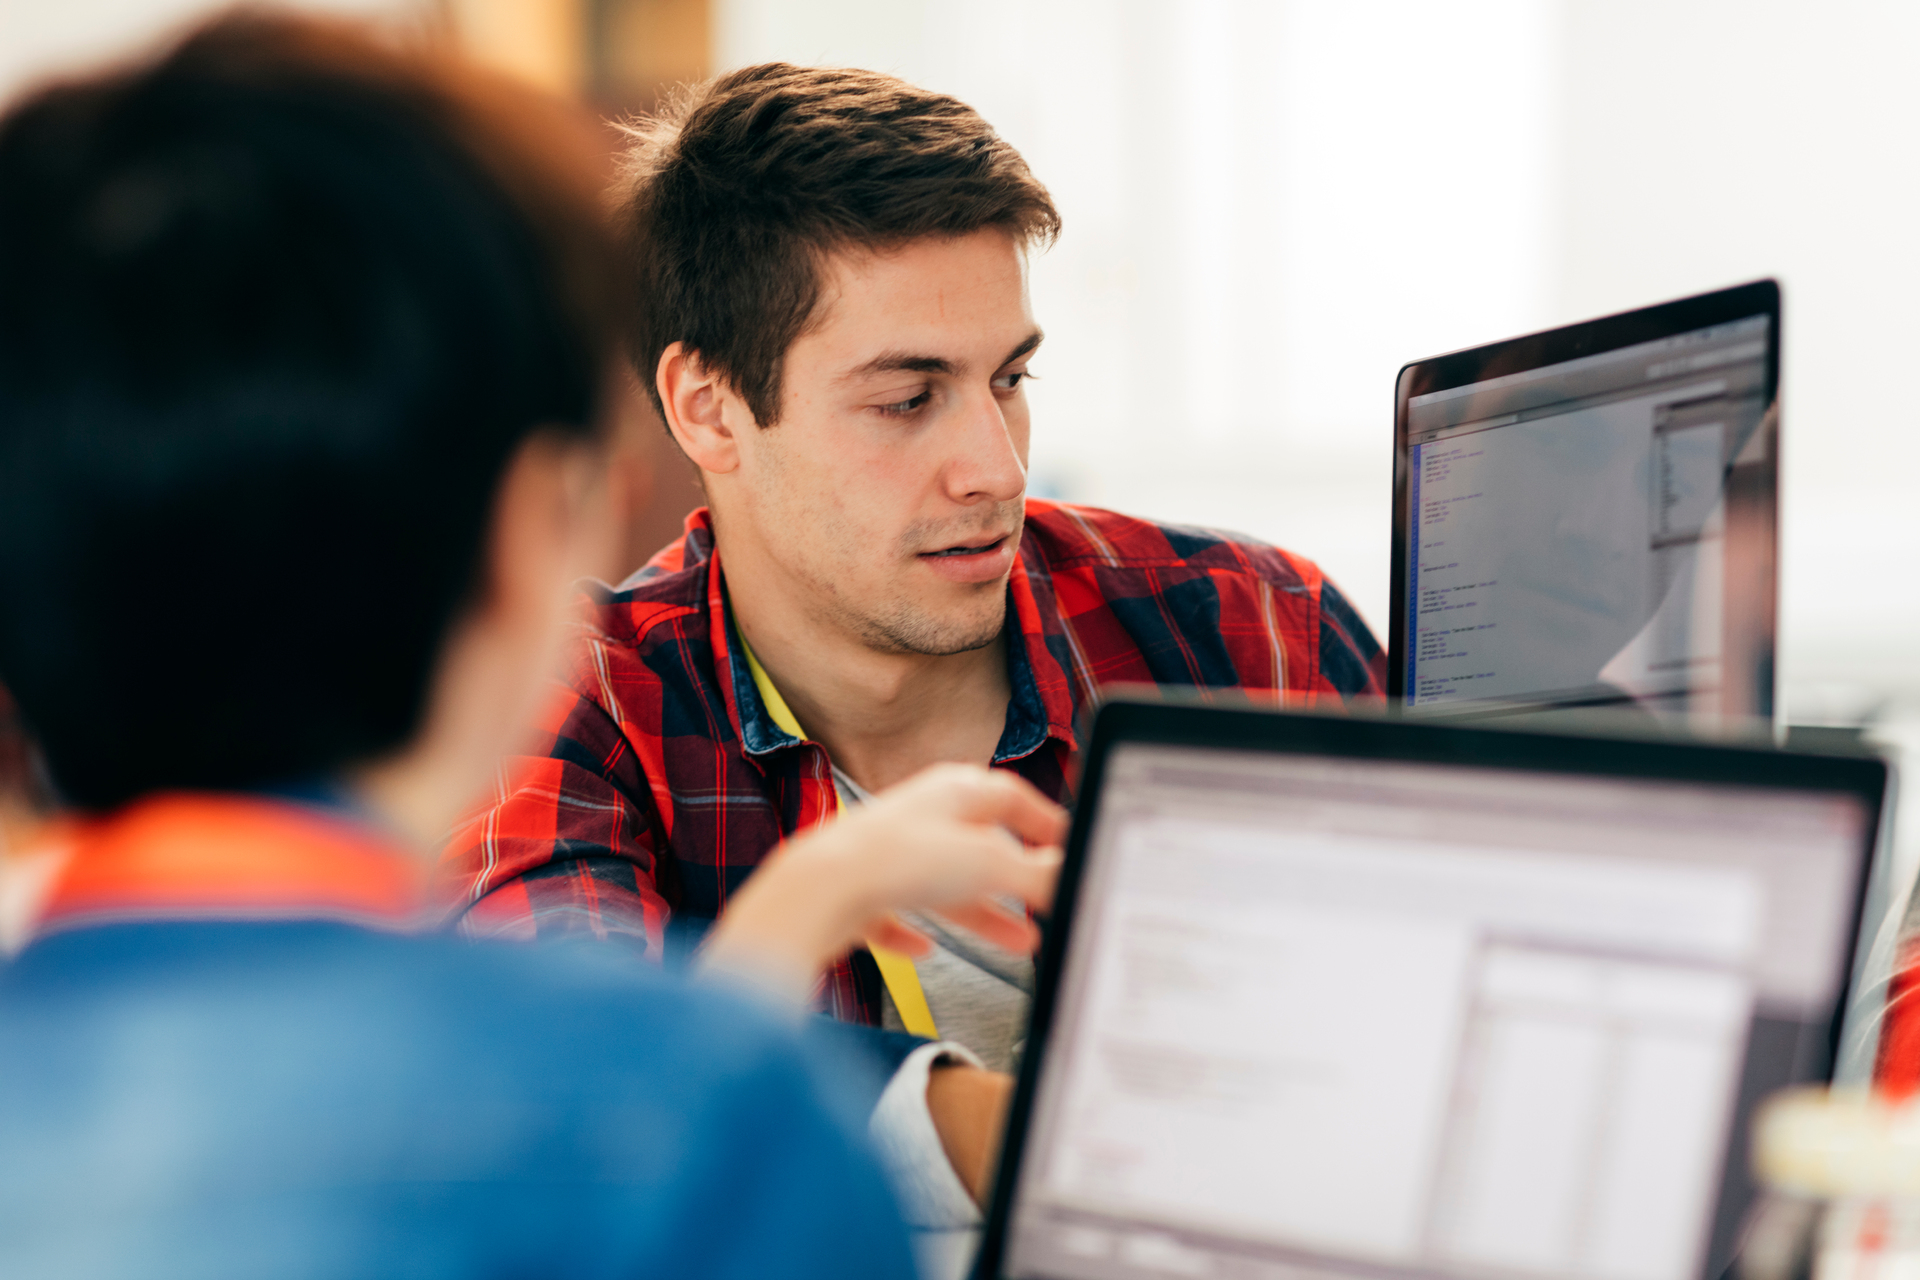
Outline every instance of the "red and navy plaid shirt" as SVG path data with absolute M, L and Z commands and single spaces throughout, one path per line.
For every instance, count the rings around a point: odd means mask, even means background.
M 702 930 L 783 837 L 826 820 L 837 810 L 831 767 L 824 747 L 786 734 L 769 717 L 732 635 L 721 562 L 705 508 L 690 515 L 684 536 L 618 589 L 595 591 L 558 697 L 540 728 L 542 754 L 509 761 L 496 802 L 455 832 L 446 854 L 459 926 L 473 936 L 532 938 L 575 933 L 625 940 L 658 958 Z M 1363 622 L 1312 563 L 1272 547 L 1209 531 L 1150 523 L 1090 508 L 1029 499 L 1024 534 L 1009 585 L 1011 700 L 993 764 L 1019 773 L 1051 797 L 1065 800 L 1076 752 L 1075 720 L 1104 687 L 1120 683 L 1243 690 L 1300 705 L 1376 697 L 1383 692 L 1384 656 Z M 869 954 L 860 950 L 834 967 L 826 977 L 820 1005 L 843 1020 L 878 1023 L 881 980 Z

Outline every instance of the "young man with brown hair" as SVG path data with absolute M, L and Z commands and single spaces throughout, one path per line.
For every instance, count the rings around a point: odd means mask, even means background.
M 1076 718 L 1115 682 L 1242 690 L 1291 701 L 1337 701 L 1380 694 L 1382 656 L 1362 622 L 1312 564 L 1268 545 L 1025 496 L 1030 419 L 1022 385 L 1043 339 L 1029 302 L 1027 255 L 1061 230 L 1054 204 L 1018 154 L 965 104 L 876 73 L 772 64 L 734 72 L 701 86 L 634 135 L 623 192 L 642 304 L 633 356 L 676 442 L 699 469 L 710 505 L 689 516 L 686 534 L 618 588 L 597 592 L 539 754 L 510 768 L 497 804 L 457 835 L 448 854 L 463 875 L 462 926 L 476 935 L 615 935 L 656 956 L 721 914 L 776 844 L 938 760 L 993 764 L 1064 800 L 1074 766 Z M 889 951 L 854 951 L 833 968 L 819 1001 L 839 1018 L 957 1040 L 908 1055 L 889 1097 L 912 1100 L 935 1059 L 969 1063 L 936 1074 L 929 1097 L 948 1152 L 977 1195 L 989 1174 L 996 1115 L 1008 1069 L 1023 1037 L 1031 961 L 962 930 L 919 921 L 938 944 L 911 962 Z M 923 1223 L 965 1222 L 966 1200 L 923 1160 Z M 944 1108 L 945 1081 L 972 1105 Z

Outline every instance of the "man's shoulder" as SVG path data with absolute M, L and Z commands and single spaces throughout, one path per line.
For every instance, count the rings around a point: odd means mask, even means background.
M 662 627 L 677 624 L 675 632 L 704 631 L 709 603 L 709 570 L 713 546 L 711 529 L 700 525 L 651 557 L 646 564 L 615 586 L 593 581 L 584 585 L 585 605 L 583 620 L 590 636 L 619 645 L 637 646 Z
M 1050 608 L 1073 629 L 1080 649 L 1097 648 L 1098 679 L 1147 683 L 1278 688 L 1350 696 L 1378 694 L 1384 684 L 1384 659 L 1364 621 L 1313 561 L 1260 540 L 1212 528 L 1150 521 L 1094 507 L 1030 499 L 1022 556 L 1045 628 Z
M 396 1116 L 427 1087 L 442 1104 L 498 1116 L 543 1107 L 557 1123 L 598 1124 L 606 1099 L 631 1089 L 648 1095 L 644 1126 L 660 1138 L 689 1125 L 714 1142 L 737 1129 L 726 1117 L 763 1092 L 813 1106 L 820 1079 L 809 1050 L 789 1026 L 744 994 L 635 961 L 617 948 L 568 943 L 537 945 L 473 942 L 445 933 L 399 934 L 325 922 L 163 922 L 98 925 L 49 936 L 24 949 L 0 979 L 0 1008 L 13 1032 L 0 1052 L 0 1074 L 24 1087 L 34 1075 L 31 1060 L 62 1061 L 61 1045 L 107 1037 L 127 1045 L 128 1061 L 143 1061 L 131 1042 L 148 1037 L 196 1063 L 179 1081 L 178 1107 L 218 1111 L 222 1095 L 244 1087 L 256 1045 L 274 1044 L 275 1078 L 261 1081 L 258 1100 L 300 1128 L 291 1099 L 315 1088 L 354 1094 L 381 1114 Z M 471 1171 L 491 1179 L 536 1170 L 507 1142 Z M 63 1082 L 46 1074 L 40 1086 L 61 1091 Z
M 605 948 L 472 943 L 444 933 L 398 934 L 327 922 L 182 921 L 125 922 L 55 933 L 33 943 L 0 973 L 0 999 L 14 1016 L 115 1017 L 136 994 L 145 1006 L 206 1027 L 289 1014 L 288 1033 L 325 1040 L 340 1033 L 376 1031 L 389 1021 L 412 1026 L 413 1033 L 382 1042 L 404 1056 L 467 1055 L 492 1042 L 502 1054 L 540 1053 L 539 1043 L 568 1027 L 595 1026 L 593 1037 L 568 1051 L 576 1057 L 619 1063 L 677 1055 L 778 1059 L 792 1046 L 792 1036 L 750 1003 L 693 983 Z
M 338 1266 L 312 1268 L 348 1275 L 351 1261 L 482 1236 L 505 1253 L 542 1257 L 556 1271 L 614 1272 L 641 1262 L 675 1275 L 741 1274 L 742 1250 L 763 1264 L 776 1255 L 767 1241 L 796 1222 L 818 1217 L 882 1256 L 903 1254 L 878 1175 L 861 1150 L 854 1121 L 792 1029 L 747 1001 L 587 947 L 556 950 L 382 934 L 342 925 L 234 923 L 111 925 L 38 940 L 0 974 L 0 1079 L 0 1146 L 16 1157 L 0 1177 L 0 1251 L 70 1252 L 66 1236 L 35 1223 L 75 1223 L 95 1206 L 101 1178 L 138 1140 L 142 1166 L 172 1170 L 152 1221 L 135 1214 L 115 1222 L 112 1246 L 129 1256 L 176 1231 L 178 1214 L 209 1218 L 217 1206 L 263 1213 L 271 1235 L 324 1241 Z M 770 1170 L 791 1181 L 784 1199 L 740 1205 L 733 1227 L 747 1240 L 716 1244 L 691 1226 L 716 1202 Z M 221 1231 L 190 1232 L 202 1274 L 225 1269 Z M 164 1114 L 169 1124 L 123 1135 L 114 1115 Z M 109 1070 L 72 1071 L 104 1042 L 118 1046 Z M 357 1190 L 346 1198 L 307 1195 L 313 1184 Z M 573 1230 L 579 1218 L 620 1224 L 619 1231 Z M 392 1186 L 437 1188 L 426 1200 L 389 1192 Z M 869 1274 L 904 1275 L 906 1266 L 873 1265 Z M 235 1170 L 249 1173 L 244 1196 L 231 1186 Z
M 1213 528 L 1147 520 L 1096 507 L 1039 499 L 1028 499 L 1026 521 L 1028 543 L 1047 569 L 1055 573 L 1084 570 L 1147 575 L 1184 569 L 1257 580 L 1286 591 L 1312 596 L 1325 578 L 1314 561 L 1257 539 Z

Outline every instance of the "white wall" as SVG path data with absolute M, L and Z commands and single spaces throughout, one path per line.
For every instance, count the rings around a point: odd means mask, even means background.
M 0 98 L 11 98 L 16 91 L 44 76 L 119 53 L 210 6 L 195 0 L 0 0 Z
M 1899 2 L 1810 5 L 1776 0 L 1694 0 L 1686 4 L 1609 0 L 1573 5 L 1568 16 L 1562 312 L 1599 312 L 1765 274 L 1779 275 L 1785 287 L 1783 647 L 1790 711 L 1863 702 L 1873 689 L 1920 691 L 1920 597 L 1910 567 L 1920 560 L 1920 507 L 1913 490 L 1920 467 L 1920 411 L 1911 374 L 1920 353 L 1920 76 L 1920 6 Z

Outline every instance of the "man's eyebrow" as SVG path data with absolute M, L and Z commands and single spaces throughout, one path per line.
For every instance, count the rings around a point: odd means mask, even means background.
M 876 374 L 906 372 L 958 376 L 959 370 L 955 363 L 943 357 L 898 350 L 883 353 L 841 376 L 840 381 L 851 382 Z M 1044 336 L 1043 331 L 1035 330 L 1024 339 L 999 363 L 1003 366 L 1028 355 L 1039 346 Z
M 1017 345 L 1001 363 L 1002 365 L 1009 364 L 1030 354 L 1040 345 L 1044 337 L 1043 331 L 1036 329 Z
M 843 375 L 841 381 L 854 381 L 874 374 L 898 372 L 932 373 L 953 376 L 957 374 L 957 368 L 952 362 L 942 357 L 918 354 L 904 351 L 885 352 Z

